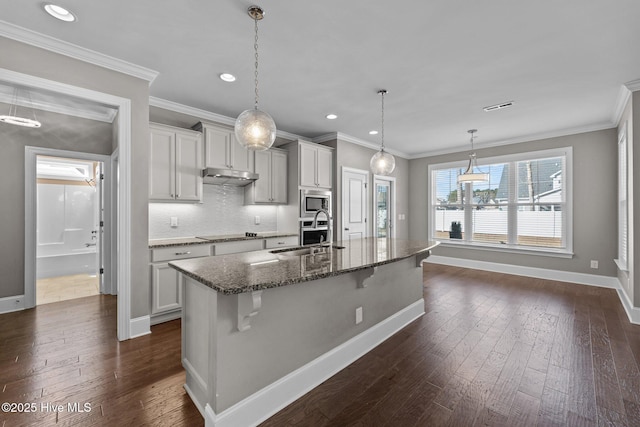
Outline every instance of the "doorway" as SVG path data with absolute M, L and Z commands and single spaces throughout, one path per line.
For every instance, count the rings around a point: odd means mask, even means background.
M 373 219 L 373 236 L 380 238 L 395 238 L 395 225 L 394 221 L 395 209 L 395 177 L 391 177 L 374 175 L 373 198 Z
M 43 304 L 97 295 L 105 291 L 105 264 L 109 264 L 108 254 L 104 252 L 104 218 L 105 200 L 103 187 L 105 163 L 101 160 L 104 156 L 85 154 L 84 159 L 65 157 L 55 157 L 48 155 L 36 155 L 36 202 L 35 206 L 36 226 L 36 305 Z

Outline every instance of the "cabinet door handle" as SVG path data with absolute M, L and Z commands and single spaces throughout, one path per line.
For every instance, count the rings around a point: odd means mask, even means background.
M 349 231 L 349 228 L 345 227 L 344 229 L 345 231 Z
M 191 252 L 190 251 L 187 251 L 183 252 L 176 252 L 175 254 L 176 256 L 187 255 L 191 254 Z
M 277 242 L 278 245 L 282 245 L 286 243 L 284 242 Z

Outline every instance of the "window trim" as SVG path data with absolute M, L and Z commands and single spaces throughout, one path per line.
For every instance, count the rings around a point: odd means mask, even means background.
M 564 185 L 565 199 L 563 213 L 563 219 L 565 226 L 565 247 L 561 249 L 518 245 L 512 243 L 501 245 L 480 242 L 441 240 L 441 246 L 460 247 L 471 249 L 541 255 L 554 256 L 569 258 L 573 256 L 573 150 L 571 146 L 559 148 L 531 151 L 488 157 L 477 158 L 478 167 L 499 163 L 519 162 L 529 160 L 536 160 L 544 158 L 561 157 L 565 158 Z M 457 161 L 429 164 L 428 169 L 427 201 L 428 229 L 428 240 L 439 240 L 434 237 L 435 221 L 433 198 L 436 184 L 433 175 L 434 171 L 453 168 L 465 168 L 469 160 L 462 159 Z M 510 199 L 509 204 L 511 207 L 514 193 L 515 179 L 515 168 L 510 168 L 509 184 L 510 188 Z M 509 215 L 508 233 L 511 238 L 517 219 L 517 215 Z
M 618 186 L 617 197 L 618 219 L 618 231 L 617 258 L 613 260 L 621 271 L 628 272 L 629 248 L 629 176 L 628 171 L 629 157 L 629 151 L 628 134 L 627 130 L 628 122 L 625 121 L 618 134 Z M 623 229 L 622 231 L 623 216 L 626 223 L 626 252 L 623 258 L 622 238 Z M 622 185 L 624 185 L 624 199 L 622 199 Z M 625 209 L 624 211 L 620 210 L 623 200 Z M 623 159 L 625 163 L 622 163 Z

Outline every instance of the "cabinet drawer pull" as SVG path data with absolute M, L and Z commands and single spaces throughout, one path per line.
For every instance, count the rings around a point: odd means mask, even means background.
M 186 251 L 184 252 L 176 252 L 175 255 L 177 256 L 184 255 L 188 255 L 192 253 L 190 251 Z
M 281 245 L 285 244 L 286 243 L 282 241 L 283 242 L 279 242 L 276 244 Z

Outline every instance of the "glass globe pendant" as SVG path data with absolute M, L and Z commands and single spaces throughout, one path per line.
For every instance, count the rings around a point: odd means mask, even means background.
M 250 109 L 241 113 L 236 120 L 234 129 L 236 138 L 241 145 L 250 150 L 257 151 L 263 151 L 269 149 L 275 140 L 276 134 L 276 127 L 275 123 L 269 114 L 257 109 Z
M 255 105 L 253 109 L 243 111 L 236 119 L 234 129 L 236 139 L 241 146 L 253 151 L 263 151 L 270 148 L 275 140 L 276 136 L 276 126 L 274 121 L 269 114 L 258 109 L 258 28 L 257 21 L 264 18 L 264 12 L 259 6 L 250 6 L 248 10 L 249 16 L 254 19 L 255 27 L 255 41 L 254 45 L 255 55 Z
M 384 146 L 384 96 L 387 92 L 385 89 L 377 91 L 382 97 L 381 143 L 381 147 L 379 151 L 373 155 L 370 161 L 370 169 L 374 175 L 389 175 L 395 170 L 395 159 L 393 155 L 385 151 Z
M 370 168 L 373 173 L 379 175 L 388 175 L 392 173 L 395 168 L 395 160 L 394 156 L 387 152 L 382 149 L 373 155 L 370 161 Z

